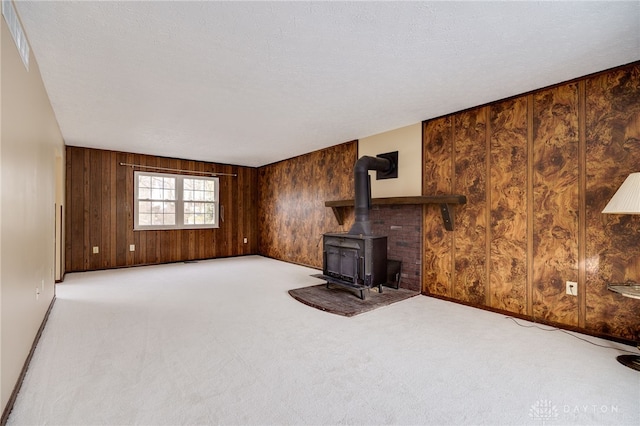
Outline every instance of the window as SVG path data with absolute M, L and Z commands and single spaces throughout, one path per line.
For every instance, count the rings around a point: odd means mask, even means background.
M 10 32 L 13 38 L 26 70 L 29 71 L 29 63 L 30 49 L 23 29 L 17 14 L 11 1 L 9 0 L 2 0 L 2 14 L 5 18 Z
M 218 220 L 218 177 L 199 177 L 169 174 L 141 172 L 137 170 L 134 174 L 135 185 L 134 224 L 134 230 L 155 229 L 215 228 L 219 227 Z

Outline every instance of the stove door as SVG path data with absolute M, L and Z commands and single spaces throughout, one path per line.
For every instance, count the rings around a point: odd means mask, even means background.
M 359 251 L 353 249 L 341 248 L 341 278 L 352 283 L 356 283 L 358 278 L 358 269 Z
M 331 276 L 338 278 L 342 277 L 341 276 L 341 257 L 340 248 L 333 246 L 325 246 L 325 271 L 322 272 L 326 275 Z
M 360 261 L 359 250 L 351 248 L 340 247 L 329 245 L 325 247 L 325 262 L 323 274 L 335 277 L 351 283 L 357 283 L 360 272 Z

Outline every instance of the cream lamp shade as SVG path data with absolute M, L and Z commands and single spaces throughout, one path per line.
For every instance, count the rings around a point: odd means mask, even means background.
M 640 172 L 636 172 L 630 174 L 619 188 L 602 212 L 606 214 L 640 214 Z

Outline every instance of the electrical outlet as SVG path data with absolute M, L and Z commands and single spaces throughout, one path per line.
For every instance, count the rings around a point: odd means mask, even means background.
M 129 251 L 132 252 L 136 251 L 135 250 L 135 245 L 133 244 L 132 243 L 129 247 Z
M 566 294 L 574 296 L 578 296 L 578 283 L 574 281 L 566 281 Z
M 248 242 L 248 238 L 245 237 L 243 241 L 244 241 L 244 244 L 247 244 Z
M 97 246 L 93 246 L 93 254 L 98 254 L 99 252 L 99 247 Z

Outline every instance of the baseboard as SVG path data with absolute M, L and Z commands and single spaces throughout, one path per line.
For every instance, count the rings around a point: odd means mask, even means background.
M 233 255 L 201 258 L 188 258 L 177 260 L 168 261 L 156 263 L 142 263 L 126 265 L 118 265 L 99 268 L 89 269 L 70 270 L 66 270 L 64 274 L 70 273 L 89 272 L 107 270 L 126 269 L 130 268 L 152 266 L 173 264 L 182 263 L 194 263 L 200 261 L 241 257 L 252 256 L 261 256 L 257 253 L 246 253 L 242 254 Z M 60 282 L 64 281 L 64 275 L 62 279 Z
M 640 343 L 632 340 L 593 331 L 578 327 L 550 321 L 504 310 L 459 300 L 444 296 L 423 292 L 422 295 L 442 300 L 479 309 L 504 315 L 510 317 L 516 318 L 564 330 L 570 331 L 619 343 L 640 348 Z
M 12 410 L 18 394 L 20 390 L 37 345 L 44 329 L 56 299 L 56 296 L 54 295 L 36 335 L 15 386 L 0 419 L 0 426 L 5 426 Z

